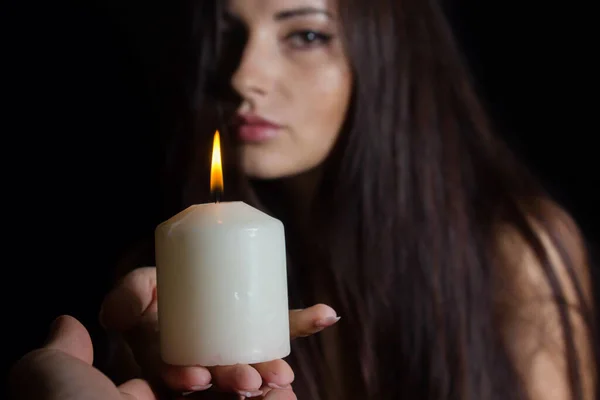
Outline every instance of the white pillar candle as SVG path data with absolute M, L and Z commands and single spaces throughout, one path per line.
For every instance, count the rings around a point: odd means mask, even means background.
M 197 365 L 208 366 L 258 363 L 288 356 L 290 352 L 285 241 L 283 223 L 242 202 L 226 202 L 194 205 L 158 226 L 156 232 L 157 294 L 160 342 L 163 361 L 173 365 Z
M 192 205 L 158 226 L 155 232 L 158 316 L 161 354 L 163 361 L 172 365 L 197 365 L 208 366 L 258 363 L 286 357 L 290 352 L 289 321 L 285 241 L 283 224 L 278 220 L 242 202 L 216 203 Z M 220 193 L 223 189 L 219 133 L 215 132 L 210 184 L 213 191 Z

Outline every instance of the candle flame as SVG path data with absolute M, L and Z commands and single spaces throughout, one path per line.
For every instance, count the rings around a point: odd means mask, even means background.
M 215 133 L 213 141 L 212 161 L 211 165 L 210 188 L 212 194 L 218 199 L 222 193 L 224 188 L 221 156 L 220 135 L 218 129 Z

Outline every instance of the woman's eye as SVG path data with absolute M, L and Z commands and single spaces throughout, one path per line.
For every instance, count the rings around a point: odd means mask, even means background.
M 294 32 L 288 35 L 286 39 L 292 46 L 294 48 L 302 49 L 309 48 L 326 44 L 331 40 L 331 35 L 329 35 L 314 31 L 307 30 L 301 31 Z

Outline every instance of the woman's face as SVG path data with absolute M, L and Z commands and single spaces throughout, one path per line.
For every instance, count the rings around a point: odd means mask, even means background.
M 232 26 L 245 31 L 246 42 L 237 68 L 231 78 L 232 88 L 243 98 L 238 111 L 238 136 L 240 140 L 242 167 L 248 176 L 261 179 L 277 178 L 295 175 L 317 166 L 323 162 L 333 147 L 345 118 L 351 93 L 351 74 L 340 36 L 341 31 L 333 0 L 229 0 L 227 10 Z

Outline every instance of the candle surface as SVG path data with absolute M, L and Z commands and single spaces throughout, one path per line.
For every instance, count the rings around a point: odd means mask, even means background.
M 193 205 L 158 226 L 155 232 L 157 279 L 157 298 L 161 355 L 164 362 L 174 365 L 196 365 L 209 366 L 259 363 L 285 357 L 290 353 L 288 301 L 284 227 L 280 221 L 242 202 L 225 202 Z

